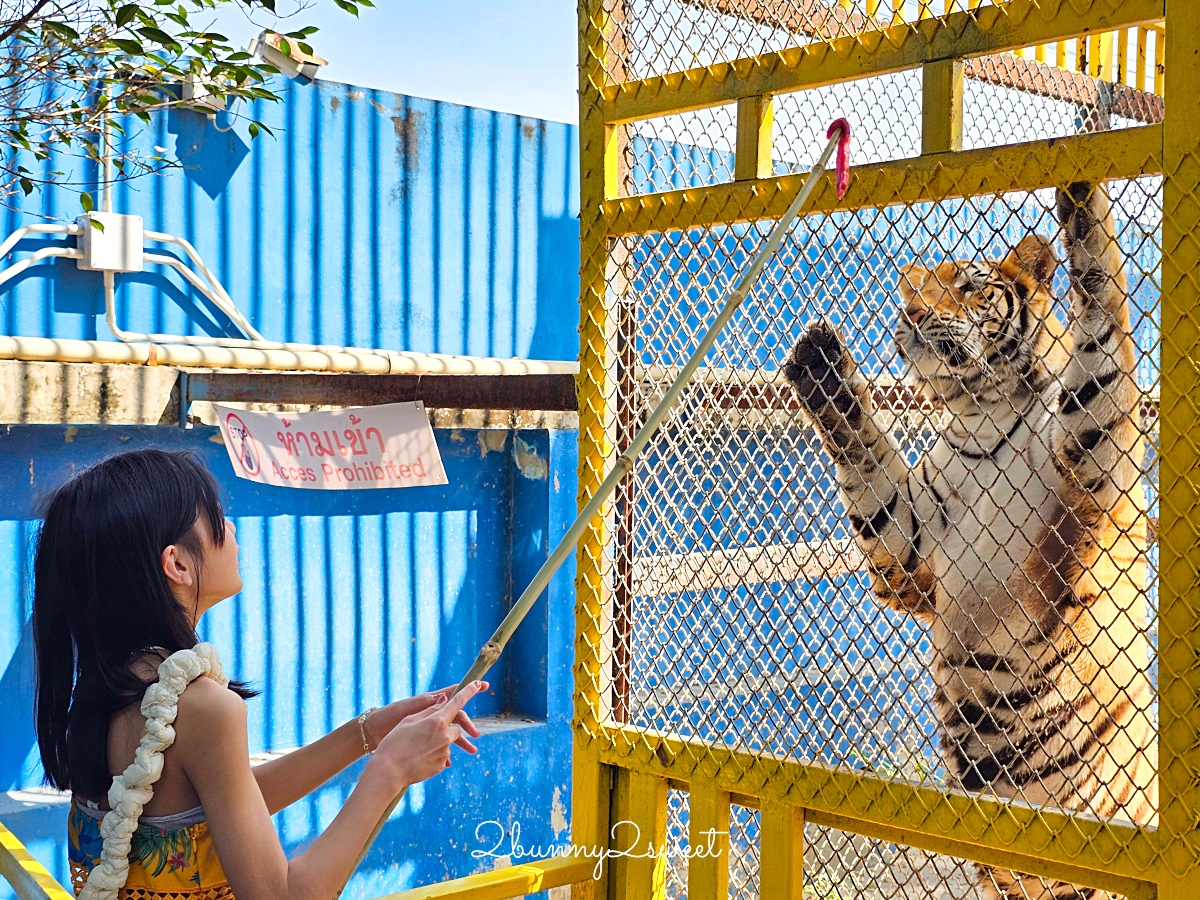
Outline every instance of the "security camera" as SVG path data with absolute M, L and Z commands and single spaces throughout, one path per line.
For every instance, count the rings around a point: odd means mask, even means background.
M 297 79 L 306 84 L 313 81 L 319 68 L 328 64 L 323 58 L 301 51 L 296 40 L 290 39 L 270 30 L 263 30 L 259 36 L 251 41 L 247 51 L 252 55 L 256 55 L 265 62 L 276 67 L 282 73 L 288 77 Z M 287 52 L 282 48 L 286 42 Z

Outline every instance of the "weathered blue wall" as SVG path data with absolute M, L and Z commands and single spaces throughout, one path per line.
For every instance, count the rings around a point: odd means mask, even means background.
M 143 215 L 146 227 L 188 237 L 266 338 L 442 352 L 569 359 L 576 356 L 578 244 L 576 134 L 573 127 L 319 81 L 315 86 L 284 85 L 284 102 L 256 110 L 278 135 L 250 141 L 242 123 L 174 111 L 129 138 L 145 152 L 160 146 L 183 159 L 185 168 L 131 182 L 117 191 L 115 210 Z M 574 515 L 576 447 L 573 431 L 437 431 L 450 482 L 448 487 L 318 493 L 254 485 L 235 478 L 215 431 L 206 428 L 0 425 L 0 792 L 40 783 L 32 727 L 33 660 L 29 629 L 29 564 L 35 499 L 78 468 L 121 450 L 147 445 L 194 450 L 208 461 L 221 482 L 238 529 L 245 590 L 206 617 L 201 633 L 218 643 L 229 669 L 264 690 L 250 705 L 251 750 L 282 749 L 311 740 L 372 704 L 456 682 Z M 563 842 L 569 805 L 573 573 L 563 570 L 490 677 L 494 693 L 473 705 L 490 725 L 476 758 L 459 757 L 450 771 L 408 794 L 345 896 L 364 898 L 492 867 L 475 829 L 487 820 L 521 824 L 525 845 Z M 63 261 L 36 267 L 0 289 L 0 330 L 9 334 L 108 339 L 99 278 Z M 133 330 L 232 333 L 177 276 L 155 272 L 117 278 L 120 322 Z M 0 794 L 0 816 L 62 880 L 66 813 L 61 802 L 30 803 Z M 354 781 L 355 769 L 276 818 L 288 851 L 297 852 L 331 820 Z M 66 192 L 47 191 L 29 200 L 30 215 L 4 214 L 4 232 L 44 215 L 70 220 L 79 200 Z M 31 238 L 16 257 L 43 243 Z
M 15 426 L 0 433 L 0 720 L 5 724 L 0 750 L 0 782 L 12 788 L 40 781 L 32 726 L 33 652 L 29 622 L 29 543 L 36 526 L 30 509 L 38 497 L 78 469 L 117 451 L 147 446 L 190 450 L 203 456 L 225 489 L 228 513 L 237 526 L 245 588 L 202 620 L 201 635 L 217 644 L 229 671 L 263 689 L 248 705 L 251 751 L 292 747 L 314 739 L 372 705 L 456 682 L 574 515 L 576 440 L 571 432 L 440 430 L 436 433 L 450 485 L 396 490 L 312 492 L 253 484 L 236 478 L 215 428 Z M 475 839 L 476 826 L 488 820 L 519 821 L 529 843 L 561 840 L 569 794 L 573 584 L 565 569 L 528 617 L 510 650 L 489 676 L 493 690 L 470 708 L 495 731 L 482 737 L 477 757 L 458 754 L 450 771 L 408 794 L 347 896 L 371 897 L 406 886 L 465 874 L 484 865 L 470 853 L 488 846 Z M 286 847 L 297 851 L 331 820 L 353 783 L 354 771 L 276 817 Z M 65 807 L 59 803 L 44 815 L 6 815 L 4 820 L 58 876 L 65 877 Z

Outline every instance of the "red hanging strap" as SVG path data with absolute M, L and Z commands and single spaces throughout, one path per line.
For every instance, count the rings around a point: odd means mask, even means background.
M 840 118 L 831 123 L 827 132 L 827 138 L 832 138 L 836 132 L 840 132 L 836 161 L 836 188 L 838 199 L 843 198 L 848 189 L 850 176 L 849 169 L 850 165 L 849 160 L 851 131 L 850 124 L 846 118 Z

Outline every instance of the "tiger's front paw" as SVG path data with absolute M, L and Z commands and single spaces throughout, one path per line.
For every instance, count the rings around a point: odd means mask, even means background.
M 826 320 L 820 320 L 807 328 L 793 348 L 783 368 L 784 376 L 795 388 L 803 404 L 810 409 L 815 409 L 833 401 L 844 385 L 850 364 L 850 358 L 840 329 Z

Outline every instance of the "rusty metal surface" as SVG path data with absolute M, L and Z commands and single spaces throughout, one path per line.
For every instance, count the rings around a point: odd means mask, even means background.
M 508 376 L 316 374 L 300 373 L 247 373 L 204 372 L 189 374 L 186 380 L 187 401 L 275 403 L 294 405 L 334 406 L 360 406 L 420 400 L 429 408 L 573 411 L 577 408 L 574 377 L 569 375 L 530 375 Z

